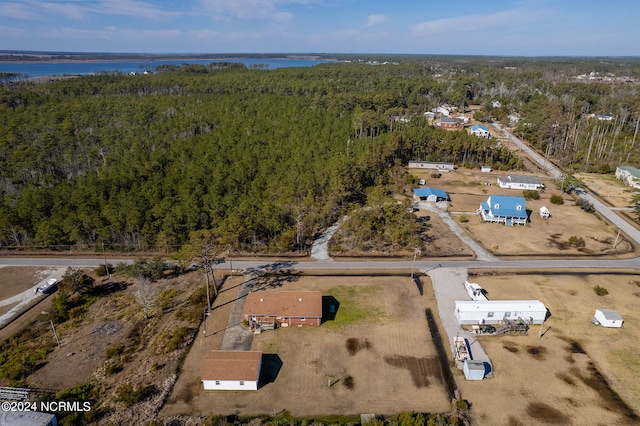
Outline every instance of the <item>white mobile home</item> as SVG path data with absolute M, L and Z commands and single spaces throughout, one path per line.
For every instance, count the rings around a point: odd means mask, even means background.
M 596 309 L 594 317 L 603 327 L 609 327 L 618 328 L 622 327 L 623 322 L 623 318 L 617 311 L 610 309 Z
M 505 177 L 498 177 L 497 182 L 500 188 L 516 189 L 529 190 L 534 190 L 543 189 L 544 185 L 541 181 L 534 177 L 528 176 L 509 175 Z
M 547 314 L 547 309 L 543 303 L 537 300 L 492 300 L 490 301 L 455 301 L 455 314 L 459 324 L 499 324 L 503 319 L 514 320 L 521 319 L 531 324 L 543 324 Z
M 417 168 L 424 169 L 435 170 L 443 172 L 454 171 L 455 167 L 454 163 L 442 162 L 415 161 L 409 161 L 408 168 Z

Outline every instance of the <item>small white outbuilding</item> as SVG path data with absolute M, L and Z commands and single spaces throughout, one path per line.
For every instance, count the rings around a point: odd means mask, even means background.
M 547 219 L 551 217 L 551 213 L 550 212 L 545 205 L 539 208 L 539 214 L 541 218 Z
M 466 380 L 483 380 L 485 373 L 485 369 L 483 361 L 476 361 L 465 359 L 464 361 L 463 370 Z
M 621 328 L 624 321 L 622 316 L 617 311 L 610 309 L 596 309 L 594 316 L 595 319 L 604 327 Z

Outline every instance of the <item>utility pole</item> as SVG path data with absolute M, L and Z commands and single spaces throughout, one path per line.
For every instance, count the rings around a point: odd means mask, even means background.
M 414 277 L 414 270 L 415 266 L 416 258 L 418 254 L 419 251 L 420 253 L 420 249 L 416 248 L 414 248 L 414 255 L 411 272 L 411 278 L 413 281 Z
M 230 267 L 230 275 L 233 276 L 233 271 L 231 255 L 231 246 L 229 246 L 227 250 L 227 255 L 229 259 Z
M 111 278 L 110 272 L 107 261 L 105 249 L 104 244 L 104 242 L 102 242 L 102 248 L 104 259 L 105 268 L 109 278 Z
M 614 250 L 617 245 L 618 241 L 621 231 L 621 228 L 619 226 L 618 231 L 615 241 L 613 245 L 613 248 Z
M 52 320 L 50 318 L 50 322 L 53 332 L 54 336 L 56 340 L 58 347 L 61 347 L 61 344 L 59 338 Z

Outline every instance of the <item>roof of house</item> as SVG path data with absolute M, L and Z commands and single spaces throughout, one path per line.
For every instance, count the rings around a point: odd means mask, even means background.
M 535 177 L 531 176 L 509 175 L 505 177 L 498 177 L 498 181 L 509 183 L 517 183 L 532 184 L 536 184 L 540 185 L 543 183 Z
M 597 311 L 599 311 L 603 314 L 604 318 L 611 321 L 616 320 L 620 320 L 622 322 L 623 318 L 620 313 L 614 310 L 610 309 L 597 309 Z
M 470 127 L 472 132 L 477 130 L 481 130 L 486 131 L 488 132 L 488 128 L 485 127 L 481 125 L 477 124 L 474 125 Z
M 294 291 L 272 292 L 259 291 L 252 292 L 246 297 L 243 315 L 274 316 L 297 317 L 322 317 L 322 293 L 319 291 Z
M 448 199 L 449 197 L 447 193 L 443 190 L 433 188 L 429 187 L 426 187 L 422 188 L 418 188 L 414 189 L 414 194 L 419 197 L 427 197 L 431 195 L 435 195 L 439 198 L 443 198 Z
M 494 311 L 498 312 L 521 311 L 546 311 L 545 305 L 541 302 L 537 300 L 492 300 L 488 301 L 455 301 L 455 309 L 459 311 L 466 312 L 472 311 L 477 312 Z
M 486 202 L 481 203 L 481 208 L 484 210 L 490 210 L 494 216 L 501 216 L 512 217 L 527 218 L 528 216 L 526 209 L 524 197 L 491 195 Z
M 640 169 L 634 167 L 628 166 L 620 166 L 616 168 L 627 172 L 634 177 L 640 179 Z
M 459 122 L 455 119 L 447 116 L 445 116 L 440 119 L 441 124 L 442 123 L 457 123 Z
M 262 352 L 255 351 L 223 351 L 215 350 L 209 352 L 204 362 L 202 370 L 202 380 L 232 380 L 255 381 L 259 380 Z

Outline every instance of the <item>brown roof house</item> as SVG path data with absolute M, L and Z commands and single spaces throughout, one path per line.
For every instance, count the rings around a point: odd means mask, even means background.
M 262 352 L 252 351 L 225 351 L 215 350 L 209 352 L 202 369 L 202 379 L 204 390 L 257 390 L 259 383 L 260 373 L 262 362 Z
M 261 291 L 249 293 L 245 302 L 243 316 L 255 333 L 263 330 L 272 329 L 278 326 L 286 327 L 307 325 L 320 326 L 322 319 L 322 293 L 318 291 L 298 291 L 266 292 Z

